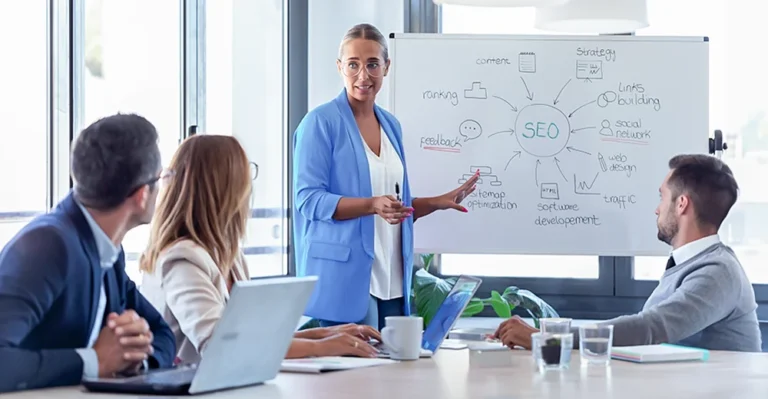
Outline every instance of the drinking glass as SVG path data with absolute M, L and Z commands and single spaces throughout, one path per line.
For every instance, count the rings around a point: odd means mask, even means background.
M 548 333 L 562 334 L 571 333 L 571 318 L 541 318 L 540 321 L 541 331 Z
M 580 351 L 581 362 L 584 363 L 598 365 L 606 365 L 610 364 L 612 346 L 613 330 L 613 325 L 595 324 L 583 325 L 579 327 Z
M 566 369 L 570 366 L 571 355 L 573 347 L 573 333 L 567 333 L 561 334 L 555 333 L 540 332 L 532 334 L 532 352 L 535 364 L 537 368 L 541 373 L 549 370 L 557 370 Z

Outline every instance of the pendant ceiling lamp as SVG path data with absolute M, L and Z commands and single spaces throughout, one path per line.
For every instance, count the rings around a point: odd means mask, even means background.
M 488 7 L 544 7 L 567 4 L 566 3 L 571 0 L 432 0 L 436 4 L 469 6 Z
M 561 5 L 540 7 L 536 8 L 535 28 L 543 30 L 572 33 L 588 33 L 605 34 L 628 33 L 648 26 L 647 5 L 645 0 L 571 0 Z

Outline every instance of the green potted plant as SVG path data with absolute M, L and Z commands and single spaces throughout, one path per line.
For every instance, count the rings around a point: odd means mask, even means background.
M 490 306 L 499 318 L 506 319 L 512 317 L 512 311 L 519 307 L 525 310 L 533 318 L 535 327 L 539 328 L 539 318 L 559 317 L 554 308 L 530 291 L 513 286 L 509 286 L 501 293 L 495 290 L 491 291 L 491 296 L 487 298 L 472 298 L 461 317 L 470 317 L 483 311 L 486 306 Z M 434 316 L 441 303 L 455 284 L 457 277 L 451 277 L 444 279 L 430 273 L 429 270 L 434 260 L 435 254 L 421 254 L 422 267 L 414 268 L 412 302 L 415 306 L 417 314 L 423 318 L 425 327 Z

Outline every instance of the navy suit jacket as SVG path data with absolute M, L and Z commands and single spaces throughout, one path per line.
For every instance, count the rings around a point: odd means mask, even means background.
M 148 322 L 154 337 L 154 354 L 148 361 L 150 368 L 163 368 L 172 366 L 176 353 L 175 341 L 171 330 L 162 317 L 141 294 L 125 272 L 125 255 L 122 250 L 113 268 L 102 271 L 96 243 L 89 225 L 71 194 L 50 213 L 37 217 L 21 230 L 0 253 L 0 392 L 80 384 L 83 373 L 83 361 L 74 349 L 87 347 L 96 315 L 102 282 L 106 282 L 105 289 L 107 300 L 105 315 L 114 312 L 119 314 L 128 309 L 133 309 Z

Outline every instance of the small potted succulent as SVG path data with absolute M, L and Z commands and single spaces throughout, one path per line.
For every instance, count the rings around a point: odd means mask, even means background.
M 558 365 L 561 360 L 562 347 L 560 339 L 552 337 L 545 340 L 544 345 L 541 346 L 541 357 L 546 365 Z

